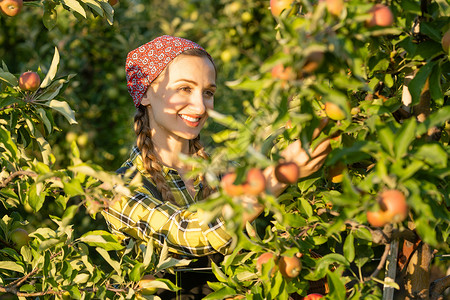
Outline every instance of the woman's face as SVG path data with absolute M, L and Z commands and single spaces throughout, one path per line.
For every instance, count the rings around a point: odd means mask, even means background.
M 214 101 L 214 95 L 216 90 L 215 79 L 216 75 L 213 63 L 206 57 L 202 57 L 186 55 L 181 54 L 172 61 L 161 75 L 151 84 L 143 98 L 142 105 L 149 105 L 150 125 L 152 132 L 152 139 L 167 139 L 172 138 L 190 140 L 198 136 L 208 116 L 207 109 L 213 109 Z

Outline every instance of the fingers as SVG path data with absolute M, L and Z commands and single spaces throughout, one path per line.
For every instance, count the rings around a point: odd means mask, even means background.
M 318 137 L 320 133 L 327 124 L 328 124 L 329 120 L 328 118 L 325 118 L 321 119 L 319 124 L 317 128 L 314 130 L 313 134 L 312 139 L 314 139 Z

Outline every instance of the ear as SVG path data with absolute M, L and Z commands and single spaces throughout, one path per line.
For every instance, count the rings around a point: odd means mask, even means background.
M 141 101 L 141 105 L 146 106 L 150 105 L 150 97 L 149 99 L 148 94 L 149 93 L 145 92 Z

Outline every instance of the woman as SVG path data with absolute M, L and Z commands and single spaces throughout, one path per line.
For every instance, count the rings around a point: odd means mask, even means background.
M 199 140 L 199 134 L 208 116 L 208 110 L 213 109 L 216 86 L 216 68 L 210 55 L 198 44 L 182 38 L 167 36 L 161 36 L 139 47 L 128 54 L 126 64 L 128 90 L 137 109 L 134 127 L 137 137 L 137 144 L 133 149 L 130 157 L 118 172 L 123 173 L 125 169 L 136 168 L 129 180 L 138 173 L 142 174 L 143 183 L 131 197 L 125 197 L 113 203 L 103 213 L 111 231 L 119 235 L 145 241 L 151 240 L 159 247 L 166 243 L 172 255 L 179 257 L 186 256 L 192 258 L 204 257 L 199 263 L 207 263 L 205 257 L 217 254 L 224 255 L 232 251 L 232 237 L 226 230 L 224 220 L 220 217 L 210 224 L 202 222 L 201 212 L 192 213 L 186 210 L 190 205 L 203 199 L 211 193 L 211 189 L 203 178 L 192 179 L 185 176 L 189 168 L 178 158 L 180 154 L 193 155 L 208 158 Z M 286 159 L 296 161 L 301 171 L 300 177 L 308 176 L 320 168 L 330 150 L 328 141 L 321 144 L 308 156 L 298 141 L 289 146 L 283 153 Z M 214 281 L 215 277 L 211 274 L 182 277 L 183 299 L 200 299 L 211 291 L 206 284 L 207 280 Z M 287 186 L 276 181 L 273 168 L 268 168 L 264 171 L 267 181 L 267 188 L 274 194 L 280 194 Z M 244 221 L 253 221 L 263 210 L 257 199 L 245 198 L 245 204 L 254 208 L 252 212 L 246 215 Z M 164 300 L 176 295 L 160 294 Z

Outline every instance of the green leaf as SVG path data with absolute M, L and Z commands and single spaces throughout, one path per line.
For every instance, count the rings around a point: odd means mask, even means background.
M 129 274 L 129 279 L 136 282 L 140 280 L 142 276 L 141 277 L 141 272 L 143 269 L 143 264 L 139 262 L 137 263 L 136 263 Z
M 42 183 L 33 183 L 30 187 L 28 193 L 28 202 L 29 204 L 35 212 L 39 211 L 42 207 L 46 197 L 47 193 L 45 190 L 42 190 Z
M 353 261 L 355 257 L 355 253 L 354 238 L 353 232 L 350 232 L 348 236 L 346 237 L 343 248 L 344 255 L 346 259 L 350 262 L 352 262 Z
M 343 281 L 343 278 L 340 273 L 328 271 L 327 276 L 327 281 L 329 285 L 330 289 L 330 293 L 327 295 L 332 299 L 341 300 L 345 300 L 346 298 L 346 290 L 345 285 Z
M 423 122 L 417 125 L 416 135 L 419 136 L 424 134 L 431 128 L 435 126 L 439 126 L 443 124 L 448 120 L 450 120 L 450 106 L 446 106 L 441 108 L 437 111 L 428 116 L 426 120 Z
M 70 124 L 77 124 L 77 122 L 75 118 L 75 113 L 70 107 L 68 103 L 64 101 L 52 100 L 44 104 L 55 110 L 64 116 Z
M 64 188 L 64 192 L 70 197 L 71 197 L 84 194 L 84 192 L 83 188 L 80 183 L 77 179 L 73 179 L 68 182 L 63 182 Z
M 419 102 L 422 91 L 427 79 L 430 75 L 433 68 L 436 63 L 437 62 L 430 62 L 426 64 L 427 65 L 421 67 L 415 76 L 408 85 L 408 89 L 410 92 L 412 99 L 412 103 L 409 105 L 413 106 L 418 104 Z
M 20 272 L 20 273 L 24 274 L 25 270 L 24 270 L 23 266 L 20 265 L 15 262 L 11 261 L 0 261 L 0 269 L 4 269 L 12 271 Z
M 397 159 L 399 159 L 404 156 L 407 152 L 409 146 L 410 146 L 411 142 L 415 140 L 415 131 L 417 122 L 416 122 L 415 118 L 410 118 L 402 124 L 402 126 L 398 133 L 396 134 L 395 143 L 395 154 Z
M 80 14 L 81 15 L 85 18 L 86 18 L 86 13 L 84 9 L 78 1 L 74 0 L 61 0 L 62 3 L 69 7 L 74 11 Z
M 448 154 L 442 146 L 443 145 L 436 143 L 431 144 L 427 144 L 421 145 L 415 155 L 416 158 L 422 160 L 436 168 L 443 168 L 447 167 L 448 159 Z
M 114 10 L 110 4 L 109 5 L 108 1 L 100 1 L 100 3 L 106 15 L 107 21 L 109 25 L 111 25 L 113 24 L 113 20 Z
M 201 299 L 206 300 L 226 299 L 228 297 L 230 297 L 236 295 L 237 293 L 234 289 L 228 286 L 225 286 L 214 292 L 207 295 L 207 296 Z
M 56 26 L 57 22 L 57 13 L 56 9 L 50 7 L 46 5 L 44 5 L 44 9 L 43 20 L 44 26 L 48 29 L 46 30 L 51 30 Z
M 103 17 L 104 13 L 101 4 L 99 2 L 92 0 L 82 0 L 82 1 L 95 11 L 98 15 Z
M 39 250 L 42 252 L 46 250 L 55 246 L 61 242 L 61 240 L 59 239 L 54 238 L 50 238 L 43 241 L 39 244 Z
M 8 72 L 6 72 L 0 71 L 0 80 L 4 81 L 10 85 L 12 86 L 16 86 L 18 85 L 18 81 L 16 77 L 12 74 Z
M 120 268 L 120 264 L 119 262 L 112 259 L 111 258 L 109 254 L 105 249 L 98 247 L 96 247 L 96 251 L 100 254 L 111 267 L 113 267 L 113 268 L 117 274 L 121 274 Z
M 378 127 L 377 130 L 378 135 L 378 139 L 385 150 L 392 156 L 394 155 L 394 142 L 395 138 L 393 133 L 391 129 L 387 126 L 383 126 L 385 127 Z
M 40 86 L 41 89 L 47 87 L 54 78 L 56 74 L 60 58 L 59 53 L 57 48 L 55 46 L 55 52 L 52 61 L 51 65 L 48 72 L 45 77 Z
M 101 247 L 107 251 L 116 250 L 120 250 L 124 248 L 118 240 L 117 236 L 105 231 L 101 230 L 97 230 L 95 231 L 90 231 L 82 235 L 79 240 L 86 243 L 91 246 Z

